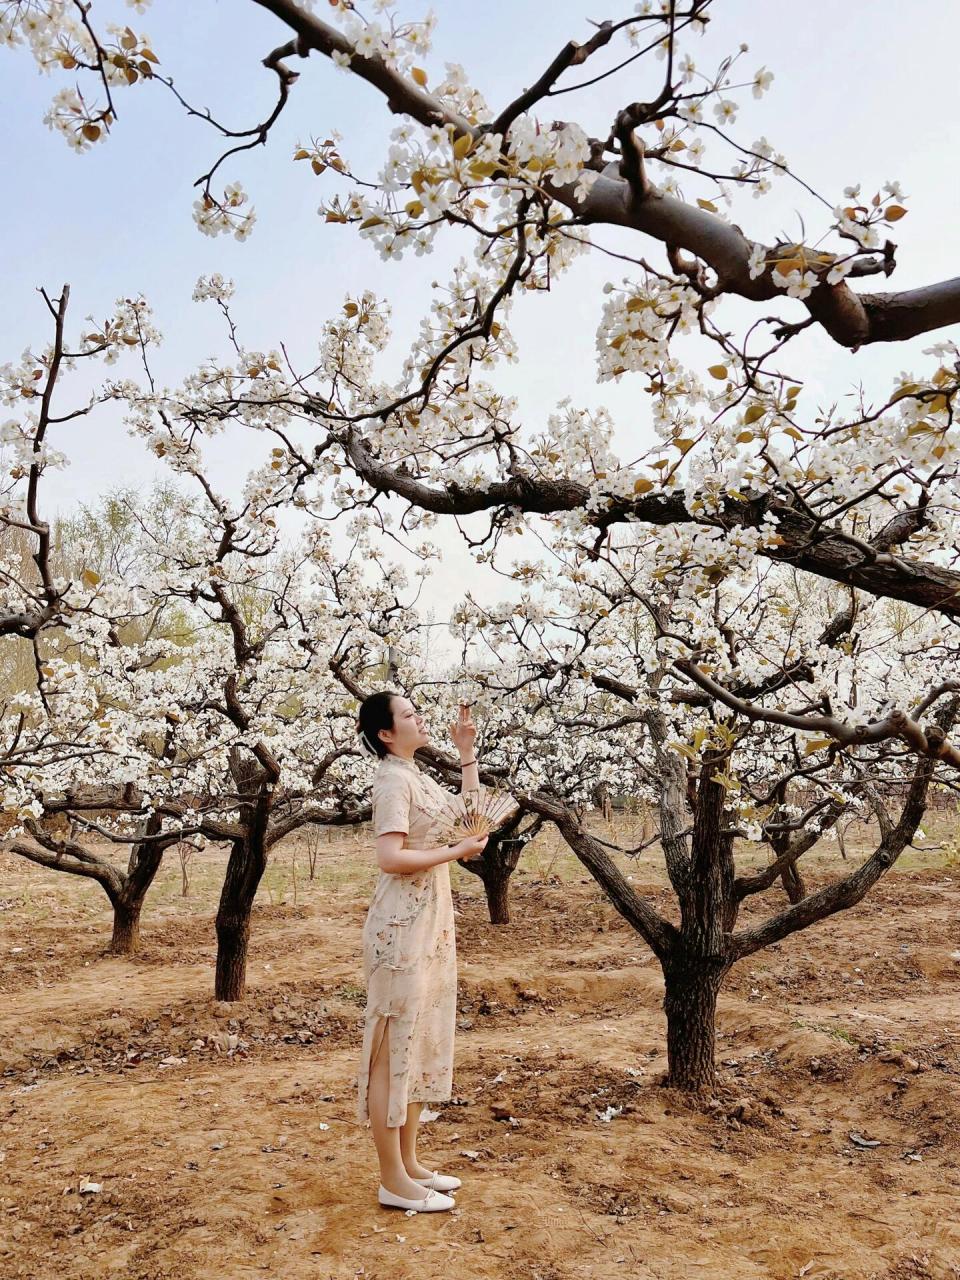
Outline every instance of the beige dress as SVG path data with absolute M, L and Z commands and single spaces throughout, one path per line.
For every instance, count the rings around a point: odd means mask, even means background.
M 371 1063 L 375 1060 L 389 1018 L 389 1066 L 388 1127 L 405 1124 L 407 1103 L 444 1101 L 451 1098 L 457 981 L 454 921 L 447 862 L 413 874 L 380 874 L 363 928 L 363 956 L 367 993 L 365 1024 L 358 1081 L 358 1119 L 369 1119 L 367 1096 Z M 373 785 L 373 829 L 375 837 L 388 832 L 405 832 L 404 848 L 432 848 L 440 841 L 431 835 L 434 814 L 452 795 L 421 771 L 415 763 L 389 754 L 378 766 Z

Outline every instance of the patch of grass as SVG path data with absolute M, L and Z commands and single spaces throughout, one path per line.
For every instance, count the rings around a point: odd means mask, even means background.
M 898 859 L 893 870 L 899 869 L 904 871 L 949 869 L 958 866 L 956 857 L 948 846 L 940 845 L 926 850 L 922 846 L 918 849 L 908 848 Z
M 332 994 L 340 998 L 359 1005 L 365 1004 L 366 1000 L 366 988 L 350 982 L 346 982 L 341 984 L 333 990 Z
M 861 1040 L 851 1032 L 842 1027 L 825 1024 L 806 1022 L 802 1020 L 797 1020 L 792 1023 L 794 1028 L 815 1031 L 852 1046 L 859 1047 Z

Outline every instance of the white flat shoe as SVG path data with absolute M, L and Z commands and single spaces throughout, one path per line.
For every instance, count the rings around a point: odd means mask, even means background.
M 462 1185 L 461 1180 L 454 1176 L 441 1174 L 436 1172 L 425 1178 L 414 1177 L 412 1180 L 430 1188 L 442 1192 L 450 1192 L 459 1189 Z
M 390 1207 L 419 1212 L 436 1212 L 452 1209 L 456 1203 L 453 1198 L 438 1191 L 431 1189 L 427 1189 L 423 1199 L 408 1199 L 391 1193 L 381 1184 L 379 1188 L 378 1197 L 380 1205 L 384 1207 Z

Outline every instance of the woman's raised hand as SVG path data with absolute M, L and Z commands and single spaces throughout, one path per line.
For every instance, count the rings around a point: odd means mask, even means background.
M 458 718 L 449 727 L 450 734 L 462 758 L 469 758 L 473 753 L 477 729 L 473 721 L 470 707 L 466 704 L 460 704 Z

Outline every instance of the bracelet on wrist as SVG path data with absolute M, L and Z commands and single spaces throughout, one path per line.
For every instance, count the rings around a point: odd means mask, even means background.
M 462 769 L 478 763 L 475 757 L 474 759 L 467 762 L 461 761 L 461 767 Z

